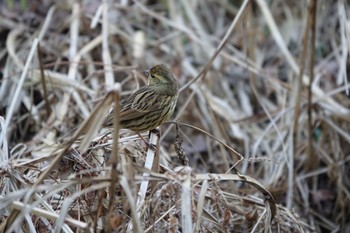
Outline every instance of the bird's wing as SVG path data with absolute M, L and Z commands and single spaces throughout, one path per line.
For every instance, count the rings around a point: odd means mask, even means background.
M 159 96 L 153 90 L 146 86 L 141 88 L 130 96 L 129 98 L 122 102 L 122 108 L 120 114 L 120 121 L 134 119 L 145 114 L 149 112 L 151 112 L 159 108 L 161 104 L 161 101 L 159 101 Z

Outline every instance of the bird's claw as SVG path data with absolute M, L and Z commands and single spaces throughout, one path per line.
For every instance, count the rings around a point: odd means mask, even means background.
M 149 137 L 151 134 L 152 133 L 156 134 L 159 139 L 160 135 L 160 130 L 157 128 L 150 130 L 149 133 Z

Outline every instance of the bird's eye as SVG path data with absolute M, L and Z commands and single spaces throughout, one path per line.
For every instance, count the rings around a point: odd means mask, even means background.
M 150 73 L 149 70 L 144 70 L 143 72 L 146 77 L 148 77 Z
M 154 74 L 153 74 L 151 74 L 151 78 L 153 78 L 154 80 L 155 76 Z

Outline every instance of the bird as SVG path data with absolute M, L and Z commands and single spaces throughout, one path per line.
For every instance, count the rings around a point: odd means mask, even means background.
M 158 64 L 143 72 L 148 77 L 148 85 L 143 86 L 137 90 L 121 103 L 121 108 L 119 116 L 120 127 L 124 129 L 128 129 L 138 133 L 140 133 L 154 129 L 169 119 L 173 115 L 178 97 L 178 83 L 176 78 L 167 65 L 163 64 Z M 113 127 L 113 111 L 111 111 L 106 118 L 103 124 L 103 127 L 109 128 Z

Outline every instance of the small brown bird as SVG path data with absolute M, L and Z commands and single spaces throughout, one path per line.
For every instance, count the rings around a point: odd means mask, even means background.
M 173 114 L 176 104 L 178 96 L 178 88 L 177 81 L 175 77 L 167 66 L 163 64 L 153 66 L 150 70 L 143 71 L 148 78 L 148 85 L 142 87 L 135 92 L 121 103 L 120 122 L 121 128 L 129 129 L 138 133 L 151 130 L 168 120 Z M 103 125 L 105 127 L 113 127 L 113 111 L 107 117 Z

